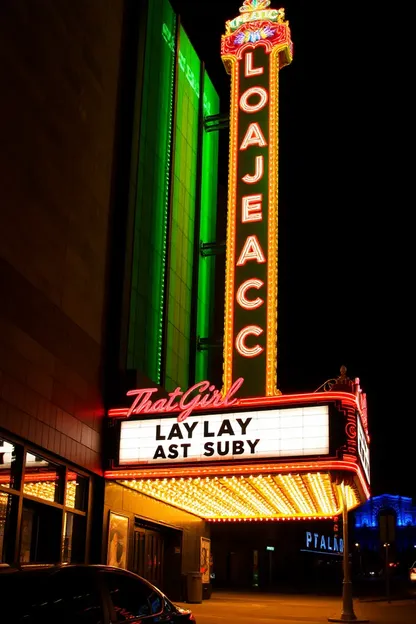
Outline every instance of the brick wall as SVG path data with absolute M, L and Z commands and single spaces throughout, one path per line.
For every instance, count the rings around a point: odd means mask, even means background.
M 103 412 L 101 382 L 105 317 L 110 207 L 123 7 L 123 0 L 3 0 L 0 4 L 0 116 L 2 123 L 0 142 L 0 427 L 5 429 L 84 467 L 98 472 L 101 468 L 101 431 Z

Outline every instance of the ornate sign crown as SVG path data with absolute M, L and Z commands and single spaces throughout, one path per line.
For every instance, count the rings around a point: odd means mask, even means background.
M 244 0 L 243 5 L 239 8 L 240 13 L 245 13 L 255 11 L 263 10 L 270 6 L 270 0 Z

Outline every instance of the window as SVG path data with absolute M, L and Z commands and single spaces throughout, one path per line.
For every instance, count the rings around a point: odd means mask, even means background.
M 86 518 L 86 517 L 74 514 L 69 512 L 65 512 L 64 517 L 64 528 L 62 542 L 62 563 L 82 563 L 85 559 Z
M 58 622 L 68 624 L 102 624 L 102 608 L 101 601 L 97 586 L 96 579 L 91 571 L 80 568 L 61 570 L 54 578 L 55 582 L 53 588 L 53 622 Z
M 72 471 L 68 471 L 67 485 L 66 490 L 66 498 L 65 502 L 66 506 L 77 510 L 84 511 L 87 509 L 88 493 L 88 479 Z
M 24 494 L 36 497 L 48 501 L 53 502 L 62 503 L 63 475 L 63 467 L 54 464 L 37 455 L 27 452 L 26 454 L 24 484 Z
M 0 437 L 0 485 L 8 488 L 19 489 L 20 485 L 20 461 L 22 452 L 20 448 Z
M 25 499 L 23 503 L 20 536 L 20 562 L 25 563 L 49 563 L 59 561 L 62 523 L 62 511 L 52 506 L 46 505 L 40 502 Z
M 14 542 L 13 537 L 14 531 L 17 521 L 18 497 L 4 492 L 0 492 L 0 563 L 13 560 L 14 555 L 13 550 Z
M 104 572 L 103 576 L 107 588 L 109 592 L 113 606 L 117 616 L 117 622 L 127 622 L 143 616 L 155 615 L 161 613 L 163 609 L 163 599 L 162 595 L 156 592 L 148 585 L 135 576 L 122 573 Z

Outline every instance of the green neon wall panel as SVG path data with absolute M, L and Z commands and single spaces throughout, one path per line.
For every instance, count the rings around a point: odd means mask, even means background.
M 165 386 L 168 391 L 178 386 L 187 388 L 189 379 L 190 336 L 193 257 L 196 199 L 197 193 L 196 187 L 199 115 L 200 79 L 201 68 L 199 59 L 182 27 L 179 34 L 179 45 L 177 75 L 177 107 L 175 113 L 175 136 L 170 238 L 171 244 L 169 252 L 169 283 L 167 317 Z
M 161 379 L 161 360 L 163 332 L 163 312 L 169 196 L 169 176 L 172 145 L 172 122 L 174 83 L 176 15 L 167 0 L 149 0 L 148 7 L 143 92 L 138 153 L 137 186 L 130 191 L 135 194 L 136 207 L 133 252 L 132 281 L 129 328 L 127 368 L 139 370 L 158 384 Z
M 218 132 L 203 133 L 201 205 L 200 230 L 200 241 L 206 243 L 216 241 L 217 188 L 218 178 L 218 149 L 219 139 Z M 203 338 L 208 338 L 213 335 L 215 274 L 215 256 L 203 257 L 199 256 L 198 280 L 197 335 Z M 219 113 L 219 97 L 207 73 L 204 71 L 204 87 L 203 94 L 204 116 L 215 115 Z M 209 378 L 209 369 L 210 351 L 196 351 L 196 382 Z

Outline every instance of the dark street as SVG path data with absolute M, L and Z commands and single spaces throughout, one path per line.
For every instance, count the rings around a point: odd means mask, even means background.
M 219 592 L 214 594 L 210 600 L 205 601 L 201 604 L 187 605 L 192 608 L 198 624 L 294 624 L 318 623 L 327 622 L 328 617 L 339 617 L 341 613 L 341 599 L 337 597 L 282 595 Z M 355 600 L 354 608 L 357 618 L 369 619 L 373 623 L 414 624 L 416 616 L 416 599 L 392 601 L 390 604 L 386 601 L 377 601 Z

